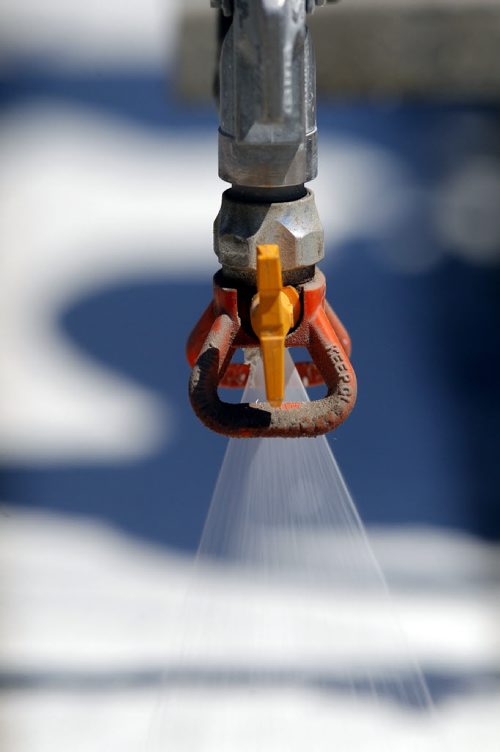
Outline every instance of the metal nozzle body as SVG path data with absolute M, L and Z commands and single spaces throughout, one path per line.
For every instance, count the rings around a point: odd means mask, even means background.
M 221 50 L 220 75 L 219 176 L 234 185 L 269 188 L 301 185 L 317 176 L 315 68 L 312 46 L 306 24 L 306 3 L 302 0 L 234 0 L 231 26 L 225 37 Z

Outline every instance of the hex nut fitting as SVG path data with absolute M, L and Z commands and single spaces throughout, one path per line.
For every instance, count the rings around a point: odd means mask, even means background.
M 245 276 L 256 270 L 257 246 L 261 244 L 277 244 L 280 249 L 282 268 L 284 272 L 314 265 L 324 257 L 324 234 L 316 206 L 313 192 L 309 190 L 304 197 L 293 201 L 270 203 L 251 203 L 232 198 L 229 191 L 224 192 L 220 211 L 214 223 L 214 250 L 223 268 L 236 276 Z

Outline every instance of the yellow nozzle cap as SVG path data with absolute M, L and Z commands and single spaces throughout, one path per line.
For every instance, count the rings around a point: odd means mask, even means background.
M 259 339 L 264 367 L 267 400 L 274 407 L 280 406 L 284 399 L 285 383 L 285 338 L 298 319 L 299 294 L 293 287 L 283 288 L 281 264 L 278 245 L 258 245 L 257 250 L 257 293 L 253 299 L 251 309 L 251 324 Z

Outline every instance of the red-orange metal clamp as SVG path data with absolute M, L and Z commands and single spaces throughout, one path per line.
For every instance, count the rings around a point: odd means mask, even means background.
M 326 384 L 327 392 L 325 397 L 314 401 L 301 403 L 284 403 L 279 407 L 273 407 L 267 402 L 234 404 L 222 401 L 218 393 L 218 387 L 244 387 L 249 377 L 249 364 L 230 363 L 237 348 L 254 348 L 259 346 L 259 341 L 252 330 L 249 317 L 250 299 L 242 288 L 226 287 L 219 273 L 214 278 L 214 297 L 191 334 L 187 346 L 187 356 L 192 369 L 189 387 L 190 400 L 195 412 L 205 425 L 216 432 L 232 437 L 250 438 L 257 437 L 313 437 L 334 430 L 350 415 L 356 399 L 356 377 L 349 359 L 351 348 L 350 338 L 342 324 L 325 299 L 326 285 L 324 275 L 316 268 L 314 279 L 297 287 L 301 302 L 301 315 L 296 327 L 286 336 L 285 347 L 306 347 L 313 362 L 295 364 L 305 386 Z

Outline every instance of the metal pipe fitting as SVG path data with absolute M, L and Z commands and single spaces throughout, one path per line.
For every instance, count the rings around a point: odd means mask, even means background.
M 324 257 L 324 236 L 313 193 L 309 190 L 300 198 L 291 201 L 253 202 L 235 197 L 233 189 L 223 193 L 221 209 L 214 223 L 214 250 L 226 273 L 233 277 L 251 281 L 255 280 L 257 260 L 257 246 L 263 244 L 276 244 L 280 247 L 281 262 L 285 281 L 294 276 L 288 273 L 301 268 L 312 267 Z
M 315 67 L 312 47 L 306 23 L 306 2 L 300 0 L 233 0 L 232 22 L 222 45 L 220 64 L 219 176 L 234 185 L 271 188 L 302 185 L 317 175 L 317 152 Z

